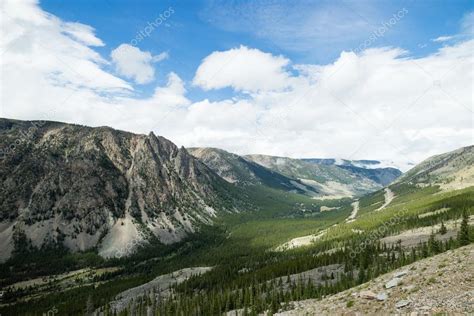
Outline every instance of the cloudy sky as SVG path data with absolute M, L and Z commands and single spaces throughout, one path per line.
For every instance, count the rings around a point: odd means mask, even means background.
M 473 35 L 474 9 L 472 1 L 305 1 L 297 2 L 275 1 L 183 1 L 178 3 L 162 1 L 60 1 L 2 0 L 1 4 L 0 71 L 1 117 L 20 119 L 47 119 L 94 126 L 104 125 L 140 133 L 156 132 L 179 145 L 219 147 L 240 154 L 257 153 L 295 157 L 338 157 L 350 159 L 384 159 L 403 164 L 416 163 L 429 156 L 474 143 L 473 61 L 474 43 Z

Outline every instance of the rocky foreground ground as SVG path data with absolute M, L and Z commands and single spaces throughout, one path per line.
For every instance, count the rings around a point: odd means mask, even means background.
M 431 315 L 439 313 L 453 315 L 474 315 L 474 245 L 467 246 L 440 254 L 430 258 L 424 259 L 384 275 L 364 284 L 325 298 L 321 300 L 307 300 L 291 303 L 289 310 L 283 311 L 276 315 L 389 315 Z

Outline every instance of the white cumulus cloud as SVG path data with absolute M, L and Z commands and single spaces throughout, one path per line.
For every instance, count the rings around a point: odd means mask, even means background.
M 128 44 L 121 44 L 111 52 L 112 61 L 118 74 L 126 78 L 134 80 L 136 83 L 143 84 L 151 82 L 154 78 L 155 72 L 153 63 L 161 61 L 167 58 L 168 54 L 164 52 L 154 57 L 149 51 L 142 51 L 138 48 Z
M 218 51 L 214 52 L 205 58 L 197 70 L 193 82 L 196 85 L 201 87 L 206 90 L 230 87 L 238 91 L 254 92 L 264 90 L 277 90 L 285 88 L 288 84 L 288 74 L 284 68 L 289 64 L 289 60 L 281 56 L 277 56 L 244 46 L 237 48 L 231 49 L 227 51 Z
M 86 45 L 93 46 L 104 46 L 104 43 L 100 39 L 96 37 L 94 33 L 94 29 L 90 26 L 79 23 L 72 22 L 68 22 L 63 25 L 64 32 L 69 34 L 76 39 Z
M 0 9 L 4 19 L 0 20 L 3 33 L 0 39 L 0 116 L 18 119 L 47 119 L 96 126 L 105 125 L 142 134 L 152 131 L 184 146 L 214 146 L 241 154 L 258 153 L 296 157 L 341 157 L 349 159 L 381 159 L 416 163 L 429 156 L 474 143 L 473 91 L 474 39 L 450 42 L 430 55 L 415 58 L 401 48 L 381 48 L 365 50 L 359 53 L 343 52 L 332 63 L 295 65 L 287 58 L 243 46 L 226 51 L 209 53 L 197 68 L 193 83 L 206 90 L 230 87 L 241 93 L 219 100 L 189 100 L 185 82 L 174 72 L 169 73 L 167 84 L 156 87 L 151 97 L 144 98 L 134 91 L 131 83 L 107 71 L 108 62 L 94 50 L 96 46 L 106 44 L 96 37 L 93 28 L 79 24 L 71 24 L 43 11 L 35 2 L 4 0 Z M 143 69 L 166 57 L 166 52 L 156 56 L 136 48 L 131 50 L 139 62 L 123 76 L 131 80 L 145 82 L 153 77 L 153 73 Z

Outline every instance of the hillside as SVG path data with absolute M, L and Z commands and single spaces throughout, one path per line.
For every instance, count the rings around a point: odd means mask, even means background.
M 187 150 L 194 156 L 200 160 L 227 181 L 241 186 L 256 185 L 260 184 L 272 188 L 304 194 L 306 193 L 313 194 L 317 193 L 315 189 L 310 186 L 305 185 L 298 180 L 283 175 L 258 164 L 244 157 L 215 148 L 188 148 Z
M 3 153 L 0 165 L 0 181 L 2 185 L 0 200 L 0 227 L 1 259 L 6 260 L 14 252 L 60 244 L 72 251 L 81 251 L 96 248 L 103 257 L 116 256 L 119 250 L 134 248 L 139 244 L 153 237 L 166 244 L 181 240 L 184 236 L 197 230 L 202 223 L 211 223 L 217 213 L 234 210 L 238 205 L 232 194 L 234 188 L 182 148 L 177 147 L 167 139 L 153 134 L 139 135 L 115 130 L 105 127 L 94 128 L 54 122 L 30 121 L 19 121 L 0 119 L 0 148 L 9 148 Z
M 398 183 L 415 184 L 419 186 L 434 185 L 438 185 L 444 190 L 453 190 L 465 188 L 474 185 L 474 146 L 468 146 L 453 151 L 428 158 L 415 167 L 410 170 L 395 182 Z
M 416 262 L 380 276 L 366 283 L 319 300 L 307 300 L 289 303 L 288 310 L 277 313 L 274 315 L 342 315 L 367 314 L 371 315 L 382 314 L 399 314 L 422 313 L 435 314 L 472 313 L 474 309 L 474 292 L 472 286 L 474 282 L 474 270 L 472 266 L 474 259 L 474 245 L 467 246 L 453 250 Z M 386 285 L 397 276 L 401 280 L 398 285 L 387 289 Z
M 389 160 L 355 160 L 328 158 L 303 158 L 302 160 L 313 163 L 329 165 L 346 166 L 356 167 L 364 169 L 396 169 L 404 172 L 410 169 L 415 166 L 415 163 L 408 161 L 399 161 L 397 162 Z
M 470 212 L 474 203 L 474 184 L 472 179 L 474 156 L 473 146 L 463 148 L 444 154 L 431 157 L 422 162 L 384 189 L 362 196 L 352 204 L 355 216 L 351 219 L 310 235 L 300 235 L 279 245 L 277 249 L 289 249 L 306 246 L 317 245 L 318 242 L 331 244 L 344 239 L 368 235 L 379 226 L 383 226 L 394 217 L 397 221 L 397 225 L 389 227 L 394 236 L 389 237 L 386 231 L 378 237 L 398 240 L 402 238 L 403 242 L 418 244 L 420 241 L 426 242 L 435 226 L 437 231 L 442 221 L 447 224 L 460 217 L 463 211 Z M 399 223 L 402 212 L 407 221 Z M 451 237 L 456 234 L 454 229 Z
M 335 197 L 359 196 L 382 188 L 382 185 L 368 178 L 364 175 L 359 174 L 346 170 L 334 165 L 316 164 L 298 159 L 261 155 L 247 155 L 246 158 L 267 168 L 291 178 L 297 179 L 306 185 L 310 186 L 319 192 L 318 197 L 330 196 Z
M 325 197 L 336 198 L 358 196 L 375 191 L 389 184 L 402 173 L 396 168 L 362 168 L 350 164 L 338 165 L 324 161 L 318 161 L 259 155 L 240 156 L 217 148 L 188 148 L 189 152 L 204 163 L 227 181 L 242 186 L 255 185 L 260 184 L 271 188 L 303 194 L 315 197 Z
M 353 166 L 347 166 L 341 165 L 340 168 L 350 171 L 351 173 L 359 175 L 367 178 L 383 186 L 386 186 L 390 184 L 403 174 L 400 170 L 393 168 L 376 168 L 372 169 Z
M 316 164 L 328 165 L 334 165 L 358 175 L 368 178 L 377 183 L 383 186 L 387 186 L 403 174 L 401 171 L 393 166 L 395 164 L 388 164 L 380 161 L 372 160 L 361 160 L 327 159 L 309 158 L 307 159 L 301 159 L 304 161 Z
M 365 307 L 377 314 L 381 305 L 396 312 L 395 303 L 418 308 L 426 306 L 435 308 L 438 301 L 448 302 L 441 289 L 434 288 L 433 301 L 421 296 L 423 290 L 405 289 L 413 282 L 429 288 L 453 271 L 442 263 L 434 266 L 445 274 L 437 276 L 426 276 L 429 284 L 421 283 L 413 271 L 432 271 L 432 266 L 421 266 L 403 276 L 403 283 L 386 290 L 380 288 L 405 266 L 414 264 L 470 243 L 474 238 L 472 227 L 474 216 L 474 187 L 442 192 L 437 184 L 433 186 L 398 183 L 354 200 L 350 199 L 313 199 L 307 196 L 270 188 L 258 183 L 241 185 L 233 173 L 235 181 L 230 183 L 209 170 L 209 177 L 219 177 L 221 185 L 246 193 L 253 203 L 259 196 L 262 208 L 255 212 L 226 212 L 216 207 L 216 217 L 211 217 L 215 225 L 207 226 L 174 244 L 141 248 L 130 256 L 111 260 L 97 260 L 88 254 L 80 254 L 68 260 L 51 261 L 50 257 L 34 264 L 39 268 L 41 263 L 56 267 L 53 272 L 43 268 L 42 273 L 34 273 L 17 258 L 1 266 L 2 284 L 7 290 L 0 308 L 2 315 L 19 315 L 31 313 L 35 310 L 47 311 L 58 301 L 65 303 L 57 306 L 60 314 L 83 314 L 89 305 L 107 315 L 114 309 L 130 314 L 143 315 L 150 313 L 161 315 L 178 314 L 237 315 L 281 312 L 295 310 L 296 315 L 303 314 L 299 308 L 309 308 L 309 314 L 315 314 L 307 299 L 313 304 L 375 279 L 376 283 L 367 288 L 356 288 L 357 296 L 346 295 L 334 303 L 337 308 Z M 386 291 L 387 297 L 381 302 L 366 298 Z M 459 296 L 461 309 L 467 303 L 466 298 Z M 248 164 L 241 163 L 232 171 L 244 169 Z M 87 268 L 77 263 L 91 260 Z M 472 259 L 463 253 L 460 258 Z M 231 155 L 231 161 L 235 163 L 236 157 Z M 33 304 L 22 304 L 28 300 Z M 215 193 L 217 199 L 222 193 Z M 335 313 L 340 310 L 328 310 Z

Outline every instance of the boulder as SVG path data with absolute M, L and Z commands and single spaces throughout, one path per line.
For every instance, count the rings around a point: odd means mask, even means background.
M 377 294 L 376 299 L 379 301 L 385 301 L 388 297 L 386 293 L 384 292 Z
M 385 284 L 385 288 L 388 289 L 392 288 L 398 285 L 402 279 L 400 278 L 395 277 Z
M 412 302 L 408 300 L 401 300 L 399 301 L 395 304 L 396 309 L 397 308 L 402 308 L 407 306 Z
M 394 275 L 394 278 L 400 278 L 407 274 L 408 274 L 409 271 L 407 270 L 403 270 L 398 272 L 397 271 Z
M 361 291 L 360 293 L 360 297 L 365 299 L 369 299 L 371 300 L 376 299 L 377 295 L 373 292 L 369 290 L 364 290 L 366 291 Z

